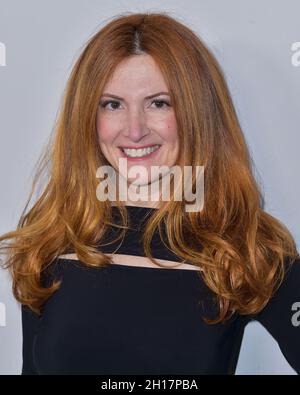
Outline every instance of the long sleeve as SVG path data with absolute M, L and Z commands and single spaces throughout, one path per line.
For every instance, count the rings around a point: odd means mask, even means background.
M 298 258 L 293 262 L 291 267 L 285 275 L 284 281 L 262 311 L 253 317 L 253 319 L 261 323 L 273 337 L 277 342 L 284 356 L 293 369 L 300 375 L 300 259 Z
M 38 327 L 40 317 L 27 307 L 29 306 L 21 305 L 22 313 L 22 320 L 23 342 L 22 352 L 23 358 L 22 371 L 21 375 L 34 375 L 38 374 L 34 362 L 33 351 L 33 347 L 35 339 L 36 331 Z

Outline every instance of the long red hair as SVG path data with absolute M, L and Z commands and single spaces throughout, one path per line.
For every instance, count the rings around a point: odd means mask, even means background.
M 7 254 L 3 266 L 11 271 L 13 283 L 13 293 L 17 300 L 39 313 L 43 304 L 59 287 L 58 281 L 46 288 L 42 284 L 42 272 L 61 254 L 73 249 L 83 264 L 96 267 L 110 264 L 110 259 L 96 248 L 112 220 L 111 203 L 97 200 L 96 191 L 98 181 L 95 175 L 99 166 L 108 164 L 99 147 L 96 126 L 96 116 L 100 97 L 106 83 L 119 63 L 129 56 L 147 53 L 156 61 L 167 83 L 176 115 L 181 148 L 179 165 L 204 166 L 205 203 L 202 212 L 185 212 L 182 202 L 171 200 L 156 211 L 150 219 L 144 234 L 145 255 L 155 262 L 149 247 L 153 233 L 157 227 L 165 226 L 167 238 L 164 242 L 181 258 L 202 269 L 201 277 L 218 298 L 220 315 L 209 323 L 222 322 L 234 313 L 253 314 L 261 310 L 282 282 L 286 269 L 287 256 L 292 261 L 299 256 L 293 237 L 285 225 L 264 210 L 262 194 L 254 177 L 252 163 L 224 76 L 215 57 L 197 35 L 182 23 L 165 13 L 122 14 L 114 18 L 89 39 L 74 66 L 67 83 L 54 134 L 40 160 L 30 195 L 16 229 L 1 236 L 0 241 L 11 240 L 6 245 L 2 244 L 0 251 Z M 48 178 L 45 188 L 31 208 L 27 209 L 38 182 L 46 170 Z M 126 208 L 119 206 L 124 226 L 128 224 Z

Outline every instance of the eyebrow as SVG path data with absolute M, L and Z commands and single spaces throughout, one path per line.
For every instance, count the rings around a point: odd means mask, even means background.
M 166 95 L 170 96 L 171 95 L 167 92 L 160 92 L 153 94 L 149 96 L 145 97 L 145 99 L 150 99 L 154 97 L 162 95 Z M 107 96 L 123 101 L 121 100 L 125 100 L 124 99 L 118 96 L 108 93 L 103 93 L 101 97 L 103 96 Z

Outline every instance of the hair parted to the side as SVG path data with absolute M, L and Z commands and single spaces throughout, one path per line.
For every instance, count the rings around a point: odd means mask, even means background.
M 209 323 L 223 322 L 235 312 L 242 314 L 255 314 L 263 308 L 284 279 L 286 257 L 291 258 L 290 263 L 299 256 L 294 239 L 284 224 L 263 210 L 263 197 L 253 173 L 252 162 L 223 73 L 215 57 L 192 30 L 165 12 L 155 13 L 128 13 L 116 16 L 88 40 L 70 74 L 54 131 L 54 135 L 40 159 L 30 195 L 16 229 L 1 236 L 0 241 L 11 240 L 0 248 L 6 259 L 2 265 L 10 270 L 13 282 L 13 292 L 16 299 L 39 314 L 44 303 L 59 287 L 59 280 L 45 288 L 42 279 L 44 270 L 61 254 L 72 248 L 84 264 L 95 267 L 102 267 L 110 263 L 110 259 L 98 250 L 99 241 L 112 221 L 111 201 L 98 201 L 96 193 L 98 183 L 96 172 L 98 167 L 109 164 L 101 152 L 96 131 L 96 116 L 100 97 L 104 87 L 117 65 L 130 55 L 150 54 L 157 63 L 168 85 L 176 116 L 181 149 L 178 165 L 204 166 L 205 203 L 202 212 L 186 212 L 183 203 L 172 199 L 154 212 L 144 234 L 145 254 L 160 266 L 151 256 L 150 242 L 156 227 L 166 229 L 167 245 L 181 258 L 202 269 L 201 277 L 217 297 L 219 308 L 218 318 L 205 320 Z M 26 212 L 37 183 L 47 168 L 49 175 L 45 188 L 31 209 Z M 127 209 L 118 203 L 124 227 L 128 225 Z

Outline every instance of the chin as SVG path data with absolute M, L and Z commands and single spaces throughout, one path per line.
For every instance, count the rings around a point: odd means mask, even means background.
M 136 180 L 135 182 L 134 178 L 132 181 L 132 179 L 128 179 L 128 181 L 131 185 L 138 186 L 142 186 L 140 187 L 147 186 L 150 182 L 151 181 L 143 180 Z

